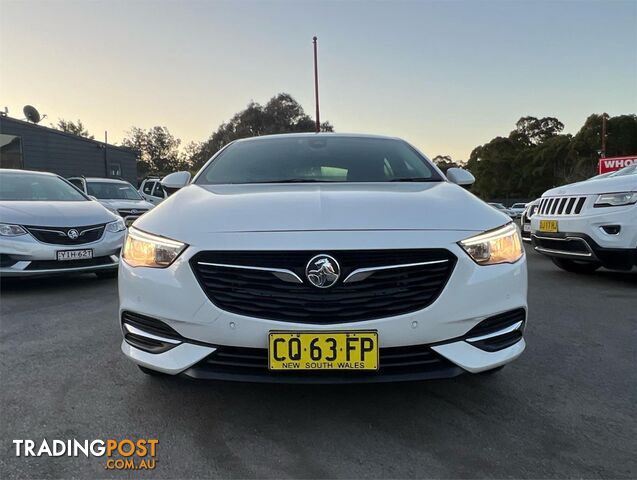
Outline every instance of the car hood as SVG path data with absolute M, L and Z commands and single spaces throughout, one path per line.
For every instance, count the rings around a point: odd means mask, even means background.
M 637 191 L 637 175 L 628 175 L 624 176 L 597 179 L 579 182 L 558 187 L 546 191 L 542 196 L 579 195 L 584 195 L 608 193 L 631 191 Z
M 98 199 L 98 203 L 99 202 L 108 208 L 115 209 L 131 209 L 148 210 L 153 208 L 155 206 L 153 204 L 144 200 L 136 200 L 114 199 Z
M 22 225 L 62 227 L 92 225 L 110 222 L 118 218 L 99 203 L 94 201 L 0 201 L 0 218 L 2 222 Z
M 136 221 L 135 228 L 188 242 L 199 233 L 355 230 L 458 230 L 479 232 L 498 227 L 510 221 L 509 217 L 497 211 L 457 185 L 446 182 L 433 183 L 313 184 L 291 185 L 276 184 L 189 186 L 182 189 Z

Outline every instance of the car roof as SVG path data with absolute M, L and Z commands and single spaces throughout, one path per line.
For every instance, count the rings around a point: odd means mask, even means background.
M 128 184 L 130 183 L 124 180 L 111 178 L 91 177 L 85 177 L 84 179 L 88 182 L 95 182 L 116 183 L 124 183 Z
M 351 138 L 389 139 L 392 140 L 403 140 L 397 137 L 373 134 L 353 133 L 344 133 L 322 132 L 318 133 L 314 132 L 308 132 L 304 133 L 291 133 L 281 134 L 265 135 L 245 138 L 237 140 L 232 143 L 262 141 L 281 138 L 307 138 L 328 137 Z
M 41 175 L 48 176 L 53 176 L 58 177 L 60 176 L 54 173 L 39 171 L 28 170 L 18 169 L 6 169 L 2 168 L 1 170 L 0 168 L 0 174 L 5 173 L 12 173 L 27 174 L 37 176 L 43 176 Z

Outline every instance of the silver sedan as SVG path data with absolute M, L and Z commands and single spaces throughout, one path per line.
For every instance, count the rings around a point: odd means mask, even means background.
M 3 169 L 0 173 L 0 277 L 41 275 L 80 272 L 93 272 L 100 276 L 112 277 L 117 275 L 120 251 L 126 231 L 126 227 L 123 220 L 109 211 L 100 204 L 80 192 L 64 179 L 55 174 Z

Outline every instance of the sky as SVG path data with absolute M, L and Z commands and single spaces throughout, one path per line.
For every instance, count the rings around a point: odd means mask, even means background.
M 281 91 L 292 95 L 314 116 L 312 36 L 319 37 L 321 120 L 329 120 L 338 132 L 376 133 L 403 137 L 428 155 L 448 154 L 457 160 L 466 160 L 473 148 L 499 135 L 507 135 L 521 116 L 555 116 L 563 122 L 567 133 L 576 133 L 589 114 L 606 112 L 612 115 L 637 113 L 637 0 L 576 1 L 319 1 L 128 1 L 0 0 L 0 108 L 8 107 L 10 116 L 22 118 L 22 105 L 31 104 L 46 116 L 45 126 L 60 119 L 79 120 L 100 140 L 108 129 L 109 141 L 120 142 L 131 127 L 165 126 L 184 143 L 206 140 L 215 129 L 252 101 L 263 103 Z

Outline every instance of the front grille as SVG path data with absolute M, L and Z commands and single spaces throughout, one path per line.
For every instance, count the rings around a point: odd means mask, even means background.
M 123 217 L 127 217 L 131 216 L 138 217 L 147 212 L 149 210 L 145 209 L 118 209 L 117 211 L 119 215 Z
M 293 322 L 326 324 L 361 321 L 403 314 L 423 309 L 435 301 L 443 290 L 455 266 L 456 258 L 451 252 L 443 249 L 420 249 L 416 250 L 370 250 L 319 252 L 315 251 L 211 252 L 202 252 L 191 258 L 191 266 L 208 298 L 217 306 L 226 311 L 253 317 Z M 322 289 L 312 286 L 305 277 L 305 267 L 310 259 L 321 252 L 335 257 L 341 267 L 341 275 L 334 287 Z M 440 263 L 375 271 L 372 275 L 358 282 L 342 283 L 352 271 L 362 268 L 410 264 L 436 261 Z M 204 265 L 200 262 L 230 265 L 240 265 L 265 268 L 276 268 L 289 270 L 302 279 L 303 283 L 290 283 L 279 278 L 269 271 Z
M 273 381 L 301 377 L 307 381 L 335 378 L 350 381 L 377 381 L 383 378 L 389 380 L 423 378 L 449 377 L 462 373 L 461 369 L 435 352 L 428 345 L 418 345 L 401 347 L 381 348 L 379 352 L 379 371 L 312 371 L 308 372 L 298 371 L 269 371 L 268 366 L 268 349 L 221 346 L 214 352 L 193 367 L 196 372 L 193 376 L 201 377 L 235 379 L 248 378 L 252 381 Z
M 62 245 L 76 245 L 90 243 L 99 240 L 102 236 L 105 228 L 105 224 L 74 227 L 56 227 L 34 226 L 25 226 L 29 233 L 39 241 L 43 243 Z M 74 230 L 78 233 L 77 238 L 73 239 L 69 237 L 69 231 Z
M 587 198 L 583 196 L 578 196 L 576 197 L 544 197 L 541 201 L 537 213 L 541 215 L 557 216 L 568 215 L 579 215 Z
M 29 265 L 24 270 L 39 270 L 62 269 L 67 269 L 85 267 L 106 265 L 114 263 L 110 256 L 103 256 L 101 257 L 97 257 L 90 259 L 73 260 L 63 261 L 49 260 L 43 261 L 38 260 L 36 261 L 31 261 Z

